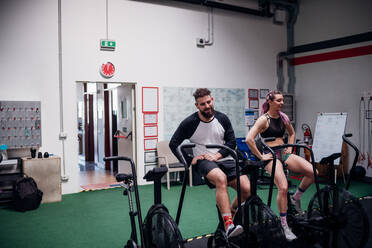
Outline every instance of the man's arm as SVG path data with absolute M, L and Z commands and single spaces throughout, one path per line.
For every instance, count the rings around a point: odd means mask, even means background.
M 177 149 L 180 144 L 186 139 L 190 139 L 191 135 L 192 136 L 196 129 L 200 121 L 198 117 L 197 118 L 197 113 L 195 113 L 185 118 L 187 119 L 183 120 L 173 135 L 170 141 L 169 146 L 175 156 L 181 161 L 181 159 L 177 154 Z
M 221 119 L 223 127 L 224 127 L 225 131 L 224 137 L 225 143 L 226 146 L 232 149 L 235 149 L 236 145 L 236 140 L 235 136 L 231 123 L 229 119 L 226 115 L 223 115 Z M 224 149 L 220 149 L 218 152 L 224 157 L 228 156 L 229 154 L 228 150 Z
M 184 127 L 184 120 L 178 127 L 174 134 L 173 135 L 169 143 L 169 146 L 174 155 L 181 161 L 182 161 L 180 157 L 178 156 L 177 151 L 178 146 L 186 139 L 186 131 Z

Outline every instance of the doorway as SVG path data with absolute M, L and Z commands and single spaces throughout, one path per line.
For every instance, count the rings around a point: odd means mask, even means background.
M 103 161 L 104 157 L 117 155 L 131 157 L 135 162 L 136 154 L 136 149 L 135 140 L 136 128 L 135 99 L 136 95 L 135 88 L 135 83 L 84 82 L 80 81 L 77 84 L 77 104 L 78 124 L 77 122 L 79 147 L 78 156 L 79 178 L 81 188 L 85 190 L 108 188 L 116 186 L 115 175 L 119 172 L 130 173 L 129 166 L 122 162 L 107 162 Z

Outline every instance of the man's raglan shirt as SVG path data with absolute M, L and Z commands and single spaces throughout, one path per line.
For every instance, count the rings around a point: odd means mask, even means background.
M 223 156 L 219 161 L 228 159 L 232 159 L 227 150 L 225 149 L 208 149 L 204 146 L 210 144 L 215 144 L 224 145 L 232 149 L 235 149 L 236 143 L 234 132 L 230 121 L 226 115 L 220 112 L 216 111 L 214 117 L 211 121 L 207 122 L 202 121 L 199 117 L 197 111 L 183 120 L 172 137 L 169 145 L 173 153 L 178 157 L 176 152 L 177 148 L 184 140 L 188 139 L 192 143 L 197 144 L 193 149 L 194 156 L 210 153 L 214 153 L 218 152 Z

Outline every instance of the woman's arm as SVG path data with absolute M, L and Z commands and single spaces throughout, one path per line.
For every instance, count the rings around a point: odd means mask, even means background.
M 263 160 L 267 160 L 272 159 L 272 155 L 270 154 L 261 154 L 256 145 L 255 140 L 256 137 L 265 126 L 265 125 L 267 121 L 265 117 L 263 116 L 261 116 L 255 123 L 253 127 L 251 128 L 246 137 L 246 142 L 250 149 L 250 150 L 258 159 Z
M 295 131 L 293 127 L 290 122 L 286 124 L 285 125 L 286 129 L 288 133 L 288 144 L 294 144 L 295 142 Z M 289 148 L 286 148 L 285 152 L 288 153 L 292 153 L 292 147 L 287 147 Z

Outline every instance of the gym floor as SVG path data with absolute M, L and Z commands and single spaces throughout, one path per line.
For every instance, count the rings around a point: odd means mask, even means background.
M 31 248 L 49 247 L 60 248 L 87 247 L 91 248 L 114 247 L 122 247 L 130 235 L 130 227 L 127 198 L 123 196 L 121 187 L 116 189 L 100 190 L 64 195 L 62 202 L 42 204 L 38 209 L 22 213 L 14 210 L 8 205 L 3 205 L 0 211 L 0 239 L 2 248 L 26 247 Z M 179 226 L 184 238 L 196 237 L 202 234 L 209 234 L 214 232 L 218 223 L 215 202 L 215 192 L 206 186 L 187 187 L 184 205 Z M 169 192 L 163 183 L 162 191 L 164 203 L 174 218 L 176 214 L 181 188 L 181 184 L 173 184 Z M 153 203 L 153 189 L 152 185 L 139 186 L 142 214 L 144 219 L 147 211 Z M 352 182 L 350 190 L 357 197 L 372 195 L 372 188 L 370 184 L 358 182 Z M 303 195 L 302 205 L 306 206 L 315 192 L 314 185 Z M 268 189 L 260 189 L 258 193 L 266 203 L 268 193 Z M 272 208 L 277 214 L 277 208 L 275 202 L 276 191 L 274 191 Z M 229 190 L 231 198 L 235 195 L 235 191 Z M 294 184 L 298 184 L 298 180 L 292 180 Z M 372 208 L 368 213 L 372 214 Z M 343 185 L 340 180 L 340 186 Z

